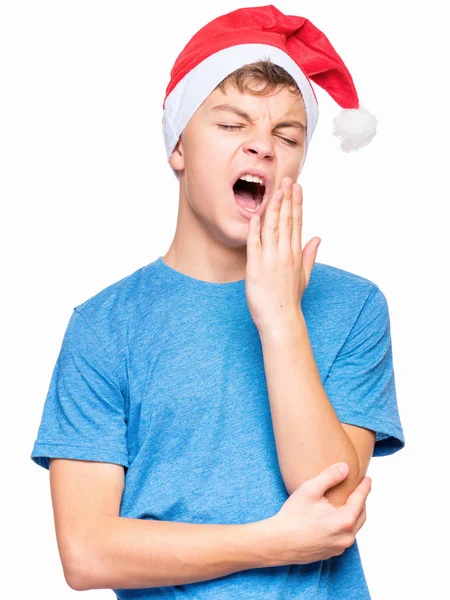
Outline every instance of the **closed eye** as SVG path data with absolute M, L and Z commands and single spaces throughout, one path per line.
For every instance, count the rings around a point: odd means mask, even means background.
M 218 124 L 218 128 L 225 130 L 235 130 L 243 128 L 241 127 L 243 126 L 238 126 L 226 125 Z M 298 145 L 297 142 L 288 139 L 281 136 L 277 136 L 281 139 L 285 141 L 292 146 L 294 146 Z

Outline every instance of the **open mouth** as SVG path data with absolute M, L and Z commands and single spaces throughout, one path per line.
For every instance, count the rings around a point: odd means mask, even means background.
M 266 188 L 257 182 L 250 182 L 240 179 L 238 179 L 233 186 L 233 190 L 236 200 L 241 207 L 251 212 L 255 212 L 261 204 L 263 200 Z

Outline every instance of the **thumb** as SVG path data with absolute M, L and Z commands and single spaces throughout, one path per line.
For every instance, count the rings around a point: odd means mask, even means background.
M 349 469 L 348 464 L 344 462 L 339 462 L 328 467 L 317 475 L 306 482 L 307 489 L 312 497 L 318 500 L 323 497 L 327 490 L 344 480 L 348 473 Z
M 306 279 L 308 285 L 310 276 L 315 263 L 319 246 L 322 240 L 318 237 L 315 237 L 307 243 L 302 253 L 302 260 L 305 270 Z

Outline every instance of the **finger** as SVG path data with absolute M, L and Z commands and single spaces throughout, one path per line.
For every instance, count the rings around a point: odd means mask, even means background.
M 292 247 L 291 243 L 292 231 L 292 179 L 289 177 L 283 178 L 282 187 L 284 195 L 280 210 L 279 229 L 278 248 L 282 256 L 287 257 L 292 256 Z
M 259 215 L 252 215 L 250 220 L 248 233 L 247 240 L 247 262 L 251 262 L 252 258 L 256 258 L 261 249 L 261 243 L 260 232 L 261 220 Z
M 302 221 L 303 199 L 303 193 L 301 185 L 298 182 L 293 185 L 292 220 L 292 250 L 294 257 L 300 257 L 302 250 Z
M 347 463 L 336 463 L 326 468 L 317 475 L 303 483 L 302 487 L 304 486 L 310 496 L 314 499 L 320 500 L 328 489 L 336 485 L 345 479 L 348 473 L 348 467 Z M 337 466 L 346 465 L 346 473 L 344 474 Z
M 355 524 L 353 531 L 353 535 L 356 536 L 357 533 L 361 528 L 365 522 L 367 517 L 366 504 L 366 502 Z
M 308 285 L 311 273 L 316 259 L 318 248 L 321 242 L 321 238 L 315 237 L 308 242 L 302 252 L 302 262 L 305 273 L 306 282 L 306 286 Z
M 264 222 L 261 233 L 261 238 L 263 250 L 273 249 L 278 244 L 279 226 L 279 216 L 283 195 L 283 190 L 276 190 L 269 202 L 266 209 L 265 214 Z
M 346 503 L 338 508 L 345 518 L 356 520 L 360 513 L 371 489 L 371 477 L 365 477 L 350 495 L 348 498 Z

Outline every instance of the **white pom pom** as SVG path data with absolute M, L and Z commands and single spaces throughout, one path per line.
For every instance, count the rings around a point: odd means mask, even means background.
M 341 149 L 346 152 L 358 149 L 370 143 L 375 135 L 378 121 L 374 115 L 360 105 L 359 109 L 343 109 L 333 120 L 334 128 L 332 133 L 337 137 L 341 138 Z

